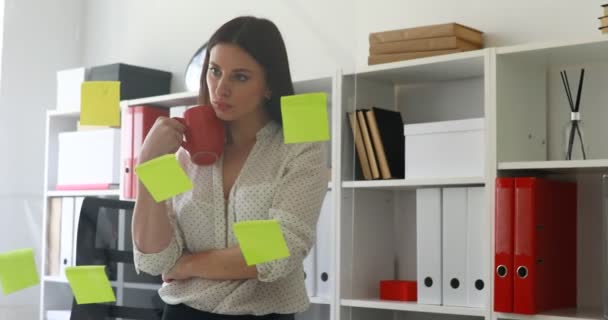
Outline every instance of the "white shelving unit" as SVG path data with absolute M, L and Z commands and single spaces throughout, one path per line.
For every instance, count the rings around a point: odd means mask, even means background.
M 61 274 L 48 275 L 47 270 L 47 255 L 48 245 L 47 240 L 49 216 L 51 210 L 50 203 L 53 199 L 59 199 L 73 203 L 73 210 L 75 214 L 79 213 L 81 201 L 86 196 L 108 197 L 118 199 L 121 194 L 121 189 L 99 190 L 54 190 L 57 183 L 58 133 L 76 131 L 80 113 L 71 111 L 67 112 L 53 110 L 47 112 L 46 122 L 47 126 L 46 137 L 44 198 L 43 217 L 43 230 L 42 243 L 43 253 L 41 258 L 42 264 L 40 314 L 40 319 L 46 319 L 46 310 L 70 310 L 72 306 L 73 296 L 65 275 Z M 125 268 L 122 264 L 118 264 L 117 271 L 117 279 L 110 281 L 119 302 L 128 299 L 136 299 L 143 296 L 147 299 L 157 291 L 160 286 L 159 284 L 128 282 Z M 124 248 L 129 244 L 124 234 L 127 223 L 123 218 L 118 224 L 119 229 L 118 248 Z M 74 239 L 72 247 L 73 252 L 72 257 L 75 264 L 76 247 L 75 238 L 78 217 L 74 216 L 73 227 L 73 232 Z M 61 218 L 67 217 L 66 212 L 61 211 Z
M 51 210 L 50 205 L 51 200 L 56 198 L 65 199 L 69 199 L 75 204 L 79 202 L 78 200 L 86 196 L 94 196 L 118 198 L 119 194 L 119 189 L 105 190 L 54 190 L 57 183 L 58 143 L 58 137 L 59 133 L 64 132 L 76 131 L 79 118 L 79 112 L 69 111 L 48 110 L 46 116 L 45 159 L 45 170 L 44 189 L 42 226 L 43 225 L 41 267 L 42 272 L 40 290 L 41 290 L 40 301 L 40 319 L 46 319 L 46 311 L 51 310 L 70 310 L 71 308 L 73 297 L 65 275 L 57 274 L 49 275 L 47 268 L 48 233 L 49 215 Z M 73 207 L 74 210 L 79 212 L 80 208 Z
M 332 234 L 333 290 L 328 298 L 311 297 L 311 309 L 297 318 L 326 320 L 403 319 L 517 319 L 564 320 L 601 319 L 601 285 L 597 278 L 601 270 L 601 174 L 608 172 L 608 145 L 603 143 L 608 132 L 604 123 L 608 116 L 608 92 L 605 88 L 608 78 L 608 40 L 592 40 L 566 43 L 538 44 L 488 49 L 371 66 L 347 75 L 338 70 L 335 75 L 295 82 L 297 93 L 324 91 L 328 93 L 331 122 L 331 142 L 327 143 L 332 171 L 328 189 L 332 190 L 334 230 Z M 546 176 L 578 181 L 578 305 L 576 309 L 554 310 L 531 316 L 493 312 L 494 202 L 494 181 L 498 176 Z M 491 274 L 485 306 L 480 308 L 429 305 L 378 300 L 379 279 L 416 279 L 416 189 L 433 187 L 464 187 L 484 186 L 487 224 L 483 226 L 490 248 L 488 264 L 482 266 Z M 483 176 L 473 177 L 355 181 L 355 156 L 352 135 L 345 113 L 371 106 L 399 110 L 406 124 L 484 117 L 486 150 Z M 569 70 L 572 85 L 581 65 L 587 70 L 581 113 L 585 126 L 585 137 L 590 146 L 590 160 L 564 161 L 561 150 L 562 127 L 568 116 L 558 70 Z M 56 167 L 56 132 L 76 129 L 77 113 L 49 112 L 47 118 L 46 189 L 45 197 L 84 196 L 90 192 L 50 192 L 48 188 L 56 178 L 51 168 Z M 197 93 L 188 92 L 121 102 L 121 107 L 148 104 L 170 108 L 173 116 L 185 110 L 179 106 L 196 105 Z M 45 277 L 43 281 L 41 311 L 64 306 L 62 297 L 71 303 L 71 293 L 60 277 Z M 125 285 L 124 289 L 149 290 L 155 289 Z M 103 195 L 117 197 L 121 192 L 112 190 Z
M 602 194 L 601 175 L 608 172 L 608 146 L 604 143 L 608 132 L 606 126 L 608 93 L 605 89 L 605 82 L 608 78 L 608 41 L 593 39 L 573 42 L 559 42 L 544 44 L 521 45 L 496 49 L 495 66 L 496 118 L 497 172 L 499 176 L 535 175 L 577 182 L 577 309 L 552 310 L 533 316 L 525 316 L 498 313 L 494 316 L 499 319 L 549 319 L 553 320 L 570 319 L 602 319 L 602 243 Z M 571 117 L 559 72 L 564 69 L 568 72 L 571 88 L 577 88 L 580 68 L 585 68 L 585 80 L 580 110 L 582 120 L 584 124 L 584 139 L 589 148 L 587 160 L 564 160 L 564 126 Z

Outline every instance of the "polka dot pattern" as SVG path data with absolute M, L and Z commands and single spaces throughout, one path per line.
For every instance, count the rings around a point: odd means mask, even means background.
M 262 315 L 272 313 L 297 313 L 308 309 L 309 302 L 304 283 L 302 262 L 315 241 L 315 227 L 327 186 L 322 143 L 284 144 L 281 127 L 271 121 L 257 133 L 257 141 L 232 188 L 227 204 L 223 198 L 222 177 L 222 160 L 210 166 L 197 166 L 191 163 L 186 152 L 180 149 L 177 157 L 195 185 L 194 189 L 173 198 L 168 206 L 175 232 L 171 244 L 163 251 L 153 254 L 144 254 L 135 249 L 135 262 L 138 269 L 153 274 L 159 274 L 169 270 L 184 251 L 193 252 L 237 246 L 232 227 L 238 221 L 266 219 L 275 219 L 279 221 L 290 252 L 290 257 L 257 265 L 258 279 L 220 281 L 197 278 L 164 284 L 159 293 L 164 302 L 172 304 L 182 303 L 199 310 L 223 314 L 243 314 Z

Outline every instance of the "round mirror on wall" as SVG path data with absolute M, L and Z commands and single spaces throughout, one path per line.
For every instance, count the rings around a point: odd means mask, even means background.
M 190 60 L 186 68 L 185 77 L 185 86 L 188 91 L 198 91 L 200 86 L 200 78 L 203 66 L 207 45 L 205 42 L 194 54 Z

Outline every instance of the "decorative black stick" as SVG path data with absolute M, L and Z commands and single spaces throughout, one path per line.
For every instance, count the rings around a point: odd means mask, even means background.
M 579 111 L 580 105 L 581 96 L 584 79 L 585 71 L 584 67 L 581 71 L 578 89 L 577 98 L 575 107 L 574 111 L 577 112 Z

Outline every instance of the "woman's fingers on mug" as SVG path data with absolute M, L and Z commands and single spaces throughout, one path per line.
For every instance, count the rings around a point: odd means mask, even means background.
M 184 138 L 184 137 L 183 133 L 177 132 L 175 132 L 176 141 L 180 144 L 183 142 Z
M 186 128 L 181 122 L 173 118 L 167 118 L 166 120 L 166 124 L 173 128 L 177 130 L 181 133 L 185 132 Z

